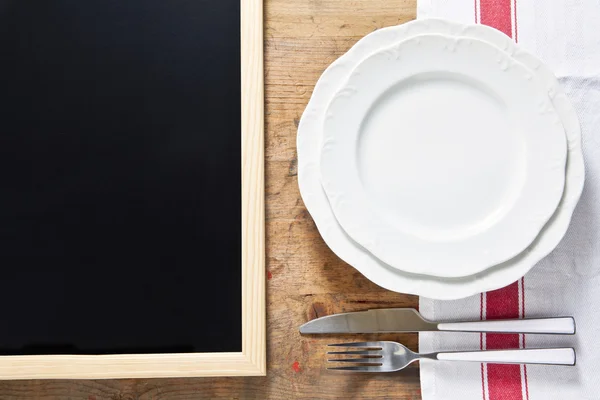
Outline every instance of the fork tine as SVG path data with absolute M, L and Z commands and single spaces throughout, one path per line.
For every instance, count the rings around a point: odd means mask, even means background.
M 381 357 L 382 355 L 381 350 L 357 350 L 353 351 L 335 351 L 327 352 L 327 354 L 338 355 L 363 355 L 376 356 Z
M 370 364 L 374 366 L 378 366 L 382 365 L 381 360 L 381 358 L 349 358 L 347 359 L 328 359 L 329 362 L 349 362 L 365 364 Z
M 366 347 L 371 348 L 382 349 L 382 345 L 381 342 L 354 342 L 350 343 L 342 343 L 330 344 L 327 346 L 334 347 Z
M 383 372 L 382 368 L 379 366 L 348 366 L 346 367 L 331 367 L 326 369 L 331 370 L 350 371 L 365 372 Z

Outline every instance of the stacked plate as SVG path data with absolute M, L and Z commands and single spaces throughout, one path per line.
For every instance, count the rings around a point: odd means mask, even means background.
M 419 20 L 369 33 L 324 72 L 302 117 L 298 131 L 299 182 L 301 194 L 325 241 L 337 255 L 383 288 L 439 299 L 455 299 L 505 286 L 518 279 L 555 248 L 566 231 L 583 187 L 584 171 L 577 115 L 551 71 L 500 31 L 481 25 L 464 25 L 442 20 Z

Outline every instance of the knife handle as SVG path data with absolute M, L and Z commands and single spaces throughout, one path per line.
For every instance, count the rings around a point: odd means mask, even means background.
M 453 352 L 439 353 L 435 354 L 437 360 L 452 361 L 461 361 L 482 362 L 504 364 L 535 364 L 558 365 L 566 365 L 573 366 L 577 362 L 574 348 L 550 348 L 548 349 L 530 349 L 508 350 L 490 350 L 466 352 Z
M 438 323 L 437 328 L 441 331 L 472 332 L 516 333 L 545 334 L 574 334 L 576 330 L 575 325 L 574 317 L 556 317 L 554 318 L 524 319 L 504 320 L 491 320 L 467 322 L 460 322 Z

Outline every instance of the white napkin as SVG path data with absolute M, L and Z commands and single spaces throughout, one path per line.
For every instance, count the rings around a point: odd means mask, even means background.
M 437 320 L 479 319 L 508 317 L 575 316 L 578 333 L 574 336 L 529 335 L 420 334 L 420 351 L 459 350 L 522 347 L 575 347 L 577 352 L 577 367 L 537 366 L 514 366 L 420 362 L 423 400 L 481 399 L 486 400 L 571 400 L 600 399 L 600 94 L 600 0 L 418 0 L 418 18 L 439 17 L 470 23 L 476 22 L 494 26 L 517 40 L 519 44 L 539 57 L 555 72 L 573 102 L 581 121 L 586 172 L 586 182 L 582 197 L 575 211 L 570 228 L 560 245 L 522 279 L 507 288 L 457 301 L 436 301 L 420 297 L 420 310 L 426 318 Z

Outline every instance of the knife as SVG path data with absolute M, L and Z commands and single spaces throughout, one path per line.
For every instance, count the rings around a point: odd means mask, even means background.
M 510 333 L 550 334 L 574 334 L 576 329 L 574 317 L 563 317 L 503 320 L 491 320 L 467 322 L 447 322 L 439 323 L 424 319 L 417 310 L 409 308 L 391 308 L 389 309 L 377 309 L 365 311 L 344 313 L 321 317 L 303 324 L 300 328 L 300 333 L 305 334 L 363 333 L 419 332 L 430 331 L 479 332 Z

